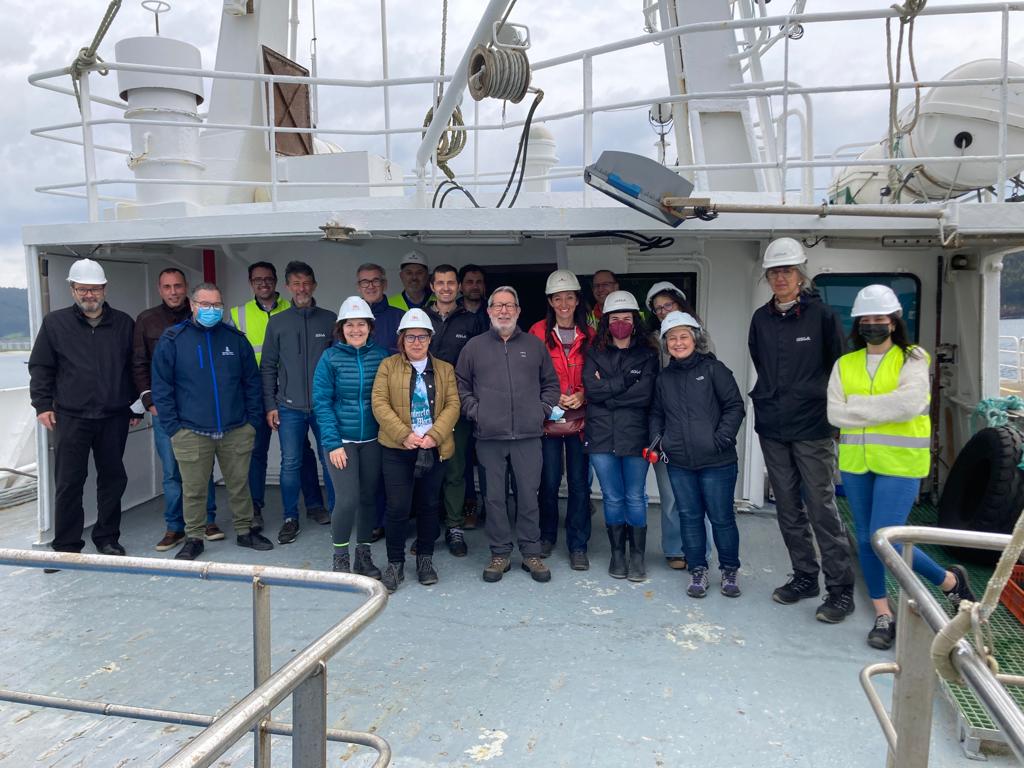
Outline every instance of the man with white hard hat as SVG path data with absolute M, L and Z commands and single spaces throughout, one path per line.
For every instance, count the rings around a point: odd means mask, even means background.
M 402 293 L 389 297 L 389 303 L 403 312 L 413 308 L 424 308 L 432 297 L 428 288 L 429 274 L 429 266 L 425 255 L 416 249 L 404 254 L 400 262 L 399 276 L 403 286 Z
M 102 265 L 90 259 L 80 259 L 71 266 L 68 277 L 73 304 L 45 315 L 28 360 L 31 401 L 40 424 L 54 433 L 55 515 L 53 549 L 59 552 L 81 552 L 85 544 L 82 538 L 84 527 L 83 490 L 88 473 L 90 452 L 96 467 L 97 519 L 90 536 L 99 554 L 124 555 L 125 551 L 119 542 L 122 496 L 128 482 L 123 460 L 129 426 L 139 422 L 129 408 L 138 397 L 131 370 L 134 322 L 130 316 L 109 306 L 105 301 L 107 281 Z

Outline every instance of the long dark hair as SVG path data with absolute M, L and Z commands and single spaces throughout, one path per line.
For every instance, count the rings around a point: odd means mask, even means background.
M 589 342 L 588 327 L 588 309 L 579 291 L 574 291 L 577 298 L 577 305 L 574 311 L 573 318 L 574 325 L 582 335 L 582 340 L 580 348 L 580 354 L 584 353 Z M 554 309 L 548 300 L 545 321 L 545 344 L 551 349 L 556 349 L 558 345 L 553 332 L 557 325 Z
M 633 317 L 633 324 L 630 339 L 631 345 L 642 346 L 657 350 L 657 345 L 649 332 L 644 329 L 640 313 L 634 310 L 628 310 Z M 619 314 L 615 312 L 609 313 L 605 312 L 600 319 L 594 341 L 594 347 L 598 350 L 603 351 L 614 345 L 614 338 L 610 332 L 609 323 L 609 314 Z
M 909 356 L 917 356 L 921 354 L 910 340 L 907 326 L 900 312 L 887 315 L 894 325 L 891 337 L 893 344 L 901 349 L 905 359 Z M 854 351 L 866 348 L 867 343 L 860 331 L 860 325 L 862 318 L 858 317 L 854 319 L 850 338 L 851 346 Z

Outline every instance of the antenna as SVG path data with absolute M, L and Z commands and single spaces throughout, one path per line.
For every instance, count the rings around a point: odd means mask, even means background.
M 171 11 L 171 4 L 165 0 L 142 0 L 141 4 L 144 9 L 154 14 L 155 30 L 156 36 L 160 36 L 160 27 L 159 18 L 160 14 Z

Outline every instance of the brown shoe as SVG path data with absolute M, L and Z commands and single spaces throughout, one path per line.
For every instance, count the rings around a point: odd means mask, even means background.
M 208 523 L 205 527 L 205 531 L 204 536 L 207 541 L 217 541 L 225 539 L 225 533 L 214 523 Z
M 528 571 L 533 579 L 538 582 L 548 582 L 551 578 L 551 573 L 550 571 L 539 556 L 528 556 L 524 558 L 521 566 L 524 571 Z
M 479 519 L 477 513 L 477 503 L 468 499 L 464 504 L 463 513 L 464 511 L 464 522 L 461 527 L 465 530 L 470 530 L 478 528 L 479 524 Z
M 687 570 L 687 562 L 684 556 L 667 556 L 666 559 L 667 563 L 672 570 Z
M 174 548 L 183 542 L 185 538 L 184 532 L 170 531 L 166 531 L 165 534 L 155 547 L 156 551 L 167 551 Z
M 511 567 L 511 560 L 509 556 L 492 555 L 489 565 L 483 570 L 483 580 L 491 583 L 500 581 L 504 573 L 508 572 Z

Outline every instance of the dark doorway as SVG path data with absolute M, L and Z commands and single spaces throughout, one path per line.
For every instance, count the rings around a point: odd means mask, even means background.
M 556 263 L 531 263 L 527 264 L 495 265 L 485 267 L 486 282 L 488 295 L 497 287 L 507 285 L 515 288 L 519 295 L 521 310 L 518 326 L 525 331 L 536 321 L 545 317 L 547 306 L 544 289 L 548 275 L 557 268 Z
M 620 290 L 628 291 L 635 296 L 645 316 L 652 325 L 656 325 L 657 321 L 652 318 L 645 303 L 648 290 L 656 283 L 662 281 L 669 281 L 682 291 L 699 316 L 703 310 L 696 306 L 697 286 L 697 272 L 663 272 L 661 273 L 638 273 L 618 274 L 616 278 Z M 584 299 L 589 306 L 593 306 L 592 281 L 593 275 L 584 275 L 580 274 L 579 278 L 584 291 Z

